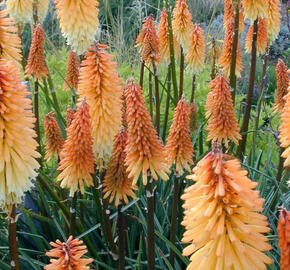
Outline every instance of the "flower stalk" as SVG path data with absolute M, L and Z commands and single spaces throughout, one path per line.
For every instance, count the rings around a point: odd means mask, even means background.
M 256 70 L 257 51 L 257 47 L 258 25 L 258 19 L 256 19 L 254 23 L 253 39 L 252 44 L 251 62 L 250 75 L 248 89 L 246 104 L 245 112 L 243 117 L 243 121 L 242 125 L 241 130 L 242 139 L 240 141 L 237 152 L 238 159 L 242 159 L 244 152 L 245 154 L 247 139 L 251 108 L 253 99 L 254 90 L 254 86 Z
M 164 142 L 165 140 L 167 128 L 168 118 L 169 114 L 170 102 L 171 82 L 171 66 L 170 63 L 168 67 L 167 84 L 167 93 L 165 109 L 164 118 L 163 131 L 162 138 Z
M 156 128 L 158 135 L 160 132 L 160 100 L 159 87 L 159 83 L 157 71 L 157 68 L 154 60 L 152 60 L 153 72 L 154 72 L 155 88 L 155 92 L 156 112 L 155 119 L 156 124 Z
M 122 207 L 121 203 L 118 207 L 118 223 L 119 241 L 119 261 L 118 270 L 125 270 L 125 250 L 126 246 L 125 237 L 125 231 L 124 216 L 122 211 Z
M 180 74 L 179 91 L 179 99 L 180 99 L 183 93 L 184 79 L 184 63 L 185 59 L 182 45 L 181 47 L 180 58 Z

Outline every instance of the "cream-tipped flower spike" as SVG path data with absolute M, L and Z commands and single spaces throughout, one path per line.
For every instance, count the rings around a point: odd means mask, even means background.
M 44 32 L 40 24 L 37 24 L 34 29 L 34 31 L 30 48 L 27 64 L 25 68 L 26 77 L 27 76 L 32 76 L 35 80 L 47 78 L 48 74 L 48 71 L 47 66 L 45 61 L 44 50 Z
M 98 16 L 99 12 L 98 8 L 99 4 L 98 0 L 85 0 L 87 1 L 79 0 L 55 0 L 55 3 L 62 33 L 65 38 L 66 38 L 67 42 L 77 54 L 81 55 L 87 50 L 94 41 L 96 32 L 98 28 L 99 22 Z
M 97 170 L 102 170 L 106 169 L 109 163 L 113 146 L 114 138 L 121 126 L 122 90 L 120 79 L 117 73 L 117 63 L 113 61 L 114 56 L 106 52 L 107 46 L 100 44 L 94 44 L 85 55 L 86 57 L 81 64 L 78 89 L 78 94 L 81 100 L 85 97 L 90 109 L 90 113 L 92 125 L 92 134 L 94 141 L 93 148 Z
M 257 54 L 258 56 L 266 52 L 268 45 L 268 40 L 267 23 L 267 19 L 259 19 L 258 25 L 257 44 L 256 43 L 257 49 Z M 246 36 L 245 41 L 245 48 L 247 53 L 251 53 L 252 49 L 252 45 L 253 37 L 254 26 L 252 25 L 251 25 Z
M 39 22 L 43 22 L 46 16 L 50 0 L 38 0 L 38 4 L 37 8 L 38 12 L 38 16 Z
M 71 124 L 67 129 L 67 138 L 65 142 L 61 153 L 60 154 L 61 160 L 58 169 L 61 173 L 58 176 L 57 180 L 61 182 L 60 186 L 63 188 L 69 188 L 71 197 L 80 189 L 81 193 L 84 194 L 84 181 L 87 187 L 93 186 L 93 180 L 91 174 L 94 174 L 94 157 L 92 149 L 93 140 L 91 136 L 91 126 L 89 112 L 89 107 L 84 100 L 79 106 L 74 116 L 74 118 Z
M 175 169 L 179 176 L 183 175 L 185 171 L 190 171 L 190 165 L 193 165 L 193 158 L 194 152 L 191 140 L 190 133 L 190 117 L 191 113 L 190 108 L 187 102 L 183 95 L 181 99 L 178 103 L 174 114 L 173 122 L 170 128 L 169 135 L 167 139 L 167 143 L 165 148 L 166 158 L 170 167 L 173 163 L 175 165 Z
M 166 9 L 164 8 L 162 12 L 160 17 L 160 21 L 158 27 L 158 32 L 160 48 L 160 60 L 167 65 L 170 63 L 170 45 L 168 28 L 167 13 Z M 174 51 L 174 56 L 177 56 L 178 52 L 178 43 L 176 38 L 174 35 L 173 39 Z
M 282 208 L 280 211 L 280 216 L 277 228 L 279 235 L 279 246 L 281 255 L 280 258 L 280 270 L 289 270 L 290 268 L 290 211 L 285 210 L 287 209 Z
M 4 8 L 5 2 L 1 2 L 3 3 L 0 3 L 0 10 L 1 8 L 0 15 L 0 46 L 1 50 L 0 51 L 0 58 L 14 61 L 20 66 L 17 61 L 21 61 L 22 57 L 21 52 L 22 48 L 21 41 L 18 35 L 18 31 L 13 18 L 9 17 L 8 18 L 8 13 L 7 9 Z
M 274 107 L 274 111 L 277 111 L 282 112 L 283 109 L 285 105 L 286 101 L 285 97 L 288 93 L 288 88 L 290 80 L 289 77 L 287 70 L 287 66 L 285 64 L 282 59 L 278 59 L 278 62 L 276 66 L 277 86 L 275 102 Z
M 280 132 L 279 136 L 280 142 L 282 148 L 285 148 L 285 150 L 282 154 L 282 157 L 285 158 L 284 167 L 290 167 L 290 135 L 289 137 L 290 131 L 290 84 L 289 82 L 288 89 L 288 93 L 284 98 L 286 102 L 282 111 L 281 119 L 282 123 L 280 127 Z M 290 185 L 290 179 L 287 184 Z M 290 73 L 290 71 L 287 72 Z
M 120 130 L 115 137 L 113 150 L 112 155 L 109 166 L 106 173 L 103 183 L 103 187 L 104 199 L 109 198 L 109 202 L 111 203 L 115 200 L 115 205 L 117 208 L 122 200 L 124 204 L 128 204 L 128 197 L 136 198 L 134 191 L 138 188 L 134 185 L 132 185 L 132 179 L 129 178 L 126 170 L 125 161 L 126 155 L 125 151 L 125 147 L 127 142 L 127 132 L 123 126 Z
M 36 135 L 34 128 L 34 124 L 36 120 L 32 112 L 31 100 L 27 98 L 30 94 L 22 83 L 20 70 L 14 66 L 12 62 L 1 59 L 0 64 L 0 146 L 0 207 L 6 211 L 10 212 L 12 206 L 21 202 L 22 197 L 26 191 L 30 190 L 32 186 L 31 180 L 35 179 L 37 175 L 36 170 L 40 167 L 36 160 L 41 155 L 35 151 L 38 145 L 35 139 Z
M 125 90 L 126 103 L 127 107 L 128 139 L 125 151 L 126 151 L 126 161 L 125 163 L 128 168 L 129 177 L 133 179 L 133 186 L 137 183 L 140 174 L 142 174 L 143 185 L 147 185 L 149 172 L 155 181 L 157 181 L 159 176 L 165 181 L 169 179 L 167 173 L 169 173 L 169 169 L 166 160 L 166 155 L 163 146 L 153 125 L 152 120 L 146 108 L 141 87 L 132 80 L 128 80 Z
M 233 103 L 231 94 L 229 88 L 229 83 L 223 75 L 220 75 L 210 82 L 211 93 L 210 91 L 208 95 L 206 103 L 206 116 L 209 120 L 207 129 L 208 133 L 207 142 L 212 140 L 220 143 L 224 142 L 227 149 L 229 141 L 233 141 L 237 145 L 242 136 L 239 133 L 239 126 L 235 116 Z
M 199 72 L 203 69 L 205 60 L 206 52 L 206 45 L 203 30 L 200 25 L 195 25 L 192 30 L 191 37 L 190 45 L 187 52 L 186 56 L 186 60 L 188 63 L 189 68 L 195 73 Z
M 176 37 L 179 43 L 183 48 L 186 52 L 187 51 L 189 46 L 190 46 L 190 40 L 191 34 L 193 27 L 192 16 L 190 12 L 189 11 L 188 6 L 186 0 L 177 0 L 176 5 L 173 11 L 173 18 L 172 25 L 173 33 Z
M 44 265 L 44 270 L 90 270 L 89 264 L 93 262 L 93 259 L 81 258 L 87 253 L 87 249 L 83 242 L 76 238 L 74 240 L 71 235 L 66 242 L 62 242 L 58 240 L 55 242 L 49 242 L 52 248 L 50 251 L 46 252 L 46 256 L 50 257 L 50 264 L 45 266 Z
M 149 64 L 151 64 L 153 60 L 156 64 L 160 61 L 159 40 L 155 27 L 154 22 L 154 18 L 152 14 L 150 14 L 143 22 L 141 31 L 136 40 L 136 46 L 139 50 L 140 55 L 142 60 Z
M 280 31 L 281 19 L 281 13 L 280 8 L 281 10 L 281 4 L 280 0 L 268 0 L 267 15 L 267 27 L 268 31 L 269 41 L 272 42 L 276 39 Z
M 234 21 L 232 20 L 228 25 L 228 26 L 225 37 L 224 44 L 223 42 L 222 52 L 221 56 L 219 60 L 219 64 L 221 67 L 223 71 L 227 76 L 228 78 L 230 75 L 231 65 L 233 54 L 233 50 L 234 30 Z M 240 46 L 240 41 L 239 39 L 236 54 L 236 70 L 235 72 L 237 77 L 241 77 L 241 72 L 243 69 L 242 58 L 242 54 Z
M 187 270 L 203 269 L 210 270 L 265 270 L 267 265 L 273 262 L 264 252 L 271 250 L 271 246 L 267 243 L 268 239 L 264 234 L 270 232 L 266 216 L 262 215 L 264 200 L 259 197 L 259 191 L 254 190 L 258 184 L 250 180 L 247 176 L 248 172 L 242 168 L 239 160 L 231 156 L 224 154 L 214 146 L 214 149 L 201 160 L 193 170 L 193 174 L 187 177 L 190 180 L 196 182 L 187 188 L 181 198 L 184 202 L 183 206 L 185 215 L 182 224 L 186 229 L 181 242 L 190 244 L 183 251 L 183 256 L 190 256 L 190 263 L 187 267 Z
M 64 140 L 62 136 L 60 128 L 54 116 L 54 112 L 50 112 L 43 118 L 45 118 L 44 123 L 44 131 L 46 140 L 45 147 L 45 159 L 48 161 L 54 156 L 58 159 L 63 146 Z
M 244 12 L 245 19 L 249 19 L 251 21 L 252 25 L 254 21 L 259 18 L 266 18 L 267 16 L 267 9 L 268 5 L 267 4 L 268 0 L 242 0 L 243 14 Z
M 14 18 L 17 23 L 21 22 L 22 23 L 30 22 L 32 20 L 33 8 L 33 1 L 35 0 L 7 0 L 7 8 L 9 12 L 10 15 Z

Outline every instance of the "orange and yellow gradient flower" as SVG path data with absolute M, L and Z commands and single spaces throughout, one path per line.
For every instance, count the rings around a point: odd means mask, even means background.
M 268 0 L 267 15 L 267 24 L 268 34 L 270 42 L 273 42 L 277 37 L 280 31 L 281 19 L 281 13 L 280 8 L 281 10 L 281 4 L 280 0 Z
M 50 244 L 52 248 L 50 251 L 46 252 L 46 256 L 50 257 L 50 264 L 45 266 L 44 265 L 44 270 L 90 270 L 89 264 L 93 263 L 93 259 L 83 258 L 83 256 L 87 253 L 87 249 L 83 242 L 78 239 L 74 239 L 71 235 L 66 242 L 62 242 L 58 240 L 55 242 L 51 242 Z
M 84 181 L 87 187 L 93 186 L 93 179 L 91 175 L 94 173 L 94 157 L 92 149 L 93 141 L 91 134 L 91 126 L 89 112 L 89 107 L 84 100 L 79 106 L 74 116 L 74 118 L 71 124 L 67 129 L 67 138 L 60 154 L 61 160 L 58 169 L 61 173 L 58 176 L 57 180 L 61 182 L 60 186 L 63 188 L 69 188 L 71 198 L 80 188 L 80 191 L 83 195 L 85 190 L 84 185 Z
M 127 85 L 125 89 L 125 93 L 127 109 L 128 135 L 128 141 L 125 149 L 126 153 L 126 159 L 125 164 L 130 178 L 133 178 L 133 186 L 137 183 L 140 174 L 142 174 L 143 185 L 147 185 L 148 181 L 148 174 L 151 174 L 152 178 L 157 181 L 159 176 L 165 181 L 169 179 L 167 173 L 169 173 L 169 169 L 166 160 L 166 155 L 163 146 L 153 125 L 152 120 L 146 108 L 141 87 L 132 80 L 128 80 Z
M 196 182 L 187 188 L 181 198 L 184 202 L 185 215 L 182 224 L 185 228 L 185 232 L 183 236 L 182 242 L 190 244 L 183 251 L 183 256 L 190 256 L 190 263 L 187 268 L 188 270 L 195 269 L 219 270 L 232 269 L 248 270 L 250 269 L 265 270 L 267 264 L 271 264 L 272 260 L 263 253 L 272 249 L 268 243 L 268 239 L 264 234 L 270 232 L 266 216 L 262 215 L 264 199 L 259 197 L 259 192 L 253 189 L 259 184 L 250 180 L 247 176 L 248 172 L 242 169 L 240 161 L 219 151 L 215 145 L 213 150 L 202 159 L 193 170 L 193 174 L 187 178 Z
M 92 136 L 94 140 L 93 148 L 97 170 L 102 170 L 106 169 L 109 163 L 112 151 L 114 138 L 118 131 L 121 125 L 122 91 L 121 82 L 117 72 L 117 63 L 113 61 L 114 56 L 106 52 L 107 46 L 100 44 L 94 44 L 86 54 L 86 58 L 82 61 L 81 66 L 79 79 L 78 92 L 81 101 L 85 97 L 90 109 L 90 114 L 92 125 Z
M 13 63 L 1 58 L 0 63 L 0 146 L 0 207 L 9 212 L 14 204 L 20 203 L 24 192 L 28 191 L 33 186 L 31 181 L 36 178 L 39 165 L 36 159 L 40 157 L 40 154 L 36 152 L 37 147 L 36 136 L 34 129 L 34 124 L 36 120 L 32 112 L 32 108 L 31 101 L 28 97 L 30 94 L 22 83 L 20 70 L 13 65 Z
M 10 15 L 14 18 L 17 23 L 21 22 L 24 23 L 29 22 L 32 20 L 33 8 L 33 1 L 35 0 L 7 0 L 7 9 Z
M 78 85 L 79 70 L 78 61 L 78 57 L 76 53 L 72 51 L 69 52 L 66 74 L 65 81 L 63 87 L 64 90 L 76 90 Z
M 279 235 L 279 246 L 281 255 L 280 258 L 280 264 L 281 270 L 286 270 L 290 269 L 290 212 L 285 209 L 282 208 L 280 213 L 280 217 L 277 228 Z
M 254 21 L 259 18 L 266 18 L 267 16 L 267 6 L 268 8 L 267 1 L 269 0 L 242 0 L 243 14 L 244 12 L 245 19 L 249 19 L 251 21 L 252 25 Z

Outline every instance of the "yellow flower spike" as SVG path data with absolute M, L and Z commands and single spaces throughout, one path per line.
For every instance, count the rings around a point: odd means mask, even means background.
M 32 186 L 31 180 L 35 179 L 37 175 L 36 170 L 40 167 L 36 160 L 41 155 L 35 151 L 38 145 L 35 139 L 36 135 L 34 128 L 34 124 L 36 120 L 32 112 L 31 100 L 27 98 L 30 94 L 22 83 L 20 70 L 13 65 L 13 63 L 1 58 L 0 63 L 0 146 L 0 207 L 9 213 L 13 205 L 20 203 L 24 192 L 28 191 Z
M 191 35 L 191 39 L 189 48 L 185 57 L 190 69 L 195 73 L 199 72 L 203 69 L 205 60 L 206 52 L 206 45 L 203 30 L 200 25 L 195 25 L 193 28 Z
M 104 179 L 103 186 L 104 199 L 109 198 L 109 202 L 111 203 L 115 200 L 115 205 L 117 208 L 122 200 L 124 204 L 128 204 L 128 197 L 136 198 L 134 191 L 138 188 L 134 185 L 132 185 L 132 179 L 129 178 L 126 170 L 125 161 L 126 155 L 125 151 L 125 147 L 127 142 L 127 132 L 123 126 L 120 130 L 115 137 L 113 150 L 111 160 Z
M 159 39 L 155 28 L 153 15 L 151 13 L 143 22 L 141 31 L 136 40 L 136 47 L 139 48 L 140 55 L 142 60 L 150 64 L 151 64 L 152 60 L 156 63 L 160 62 Z
M 282 123 L 280 127 L 280 132 L 279 136 L 280 142 L 282 148 L 285 148 L 285 150 L 282 154 L 282 157 L 286 159 L 284 163 L 284 167 L 290 167 L 290 135 L 289 137 L 290 131 L 290 84 L 288 81 L 288 94 L 284 97 L 285 103 L 284 107 L 282 111 L 281 118 Z M 290 179 L 287 184 L 290 185 Z M 290 72 L 289 70 L 288 73 Z
M 44 131 L 46 140 L 45 147 L 45 159 L 48 161 L 54 156 L 58 159 L 63 146 L 64 141 L 61 132 L 60 128 L 54 116 L 54 112 L 51 112 L 45 116 L 44 125 Z
M 74 116 L 74 118 L 71 124 L 67 129 L 67 138 L 60 154 L 61 160 L 59 164 L 58 170 L 61 171 L 57 178 L 62 188 L 69 188 L 71 198 L 79 188 L 81 193 L 84 194 L 84 181 L 87 187 L 93 186 L 93 179 L 91 175 L 94 173 L 94 157 L 92 149 L 93 141 L 91 134 L 91 126 L 89 112 L 89 107 L 84 100 L 79 106 Z
M 46 256 L 50 257 L 50 264 L 45 266 L 44 265 L 44 270 L 90 270 L 89 264 L 93 263 L 93 259 L 81 258 L 87 253 L 87 249 L 83 242 L 76 238 L 74 240 L 71 235 L 66 242 L 61 242 L 57 239 L 56 242 L 51 242 L 50 244 L 52 248 L 50 251 L 46 252 Z
M 274 111 L 278 111 L 282 112 L 283 109 L 285 105 L 286 101 L 285 97 L 288 93 L 288 88 L 290 80 L 289 81 L 289 76 L 287 71 L 287 67 L 283 61 L 284 60 L 279 59 L 277 64 L 276 66 L 277 86 L 275 102 L 274 107 Z
M 266 18 L 267 16 L 267 1 L 269 0 L 242 0 L 242 5 L 245 18 L 245 19 L 249 19 L 251 22 L 252 25 L 254 21 L 259 18 Z
M 43 22 L 46 16 L 49 4 L 49 0 L 38 0 L 38 17 L 40 22 Z
M 281 19 L 281 11 L 280 13 L 281 5 L 280 0 L 268 0 L 267 15 L 267 24 L 268 34 L 270 42 L 273 42 L 277 37 L 280 31 Z
M 259 19 L 258 26 L 257 45 L 257 55 L 259 55 L 265 53 L 267 49 L 268 45 L 268 40 L 267 23 L 267 19 Z M 245 48 L 247 53 L 251 53 L 252 49 L 253 31 L 254 26 L 252 25 L 251 25 L 246 36 L 245 41 Z
M 193 165 L 193 158 L 194 152 L 191 140 L 190 133 L 190 115 L 191 113 L 190 108 L 183 96 L 178 103 L 174 114 L 173 122 L 170 128 L 169 135 L 167 139 L 167 143 L 165 148 L 166 158 L 170 167 L 173 163 L 175 166 L 175 170 L 180 176 L 183 175 L 184 171 L 190 171 L 190 165 Z
M 47 78 L 48 74 L 48 71 L 45 60 L 43 42 L 44 44 L 44 32 L 40 24 L 37 24 L 34 29 L 34 31 L 30 48 L 27 64 L 25 70 L 26 76 L 32 76 L 35 80 L 40 79 Z
M 94 41 L 96 32 L 98 28 L 99 22 L 98 16 L 99 12 L 98 8 L 99 4 L 98 0 L 73 0 L 75 1 L 67 0 L 55 0 L 55 3 L 62 33 L 65 38 L 66 38 L 67 42 L 78 55 L 83 54 L 90 46 Z
M 213 151 L 206 155 L 196 166 L 193 170 L 193 174 L 187 178 L 196 182 L 187 188 L 181 198 L 184 202 L 183 206 L 185 215 L 182 224 L 186 228 L 181 242 L 190 244 L 183 251 L 183 256 L 190 256 L 190 263 L 186 270 L 200 269 L 215 270 L 224 270 L 229 269 L 238 270 L 247 270 L 251 269 L 264 270 L 267 264 L 272 264 L 272 260 L 263 253 L 272 248 L 268 243 L 268 238 L 263 234 L 271 232 L 268 225 L 266 216 L 262 215 L 264 199 L 260 198 L 258 192 L 253 189 L 257 186 L 257 183 L 250 180 L 247 176 L 247 171 L 243 170 L 241 166 L 240 161 L 219 151 L 215 146 Z
M 3 58 L 8 60 L 12 60 L 20 66 L 20 64 L 16 61 L 21 61 L 22 57 L 21 53 L 22 47 L 21 41 L 18 35 L 18 30 L 16 26 L 13 18 L 9 17 L 8 18 L 8 13 L 7 9 L 4 8 L 4 3 L 3 1 L 0 5 L 1 10 L 0 13 L 0 47 L 1 49 L 0 54 L 0 58 Z
M 166 181 L 169 179 L 167 173 L 169 173 L 169 169 L 165 159 L 166 159 L 165 152 L 157 133 L 153 125 L 152 120 L 146 108 L 141 87 L 132 80 L 128 80 L 125 90 L 128 128 L 128 141 L 125 149 L 126 153 L 126 159 L 125 164 L 130 178 L 133 178 L 133 186 L 137 183 L 139 176 L 142 174 L 143 185 L 147 185 L 148 179 L 148 173 L 150 173 L 154 180 L 158 181 L 158 176 Z
M 120 127 L 121 126 L 122 90 L 120 79 L 117 73 L 117 63 L 113 61 L 113 55 L 106 52 L 107 46 L 99 44 L 94 44 L 86 54 L 86 58 L 82 61 L 81 66 L 79 79 L 78 92 L 81 101 L 85 97 L 90 109 L 90 113 L 92 125 L 92 134 L 94 141 L 93 148 L 97 170 L 102 170 L 106 169 L 109 163 L 113 146 L 114 138 Z
M 24 23 L 29 22 L 32 20 L 33 8 L 33 1 L 35 0 L 7 0 L 7 10 L 8 10 L 10 15 L 14 18 L 17 23 L 21 22 Z
M 212 80 L 210 84 L 211 92 L 208 93 L 206 104 L 206 116 L 209 120 L 207 130 L 209 133 L 206 141 L 214 140 L 220 144 L 224 141 L 227 148 L 229 140 L 233 141 L 237 145 L 240 138 L 241 140 L 241 136 L 239 133 L 239 128 L 238 123 L 235 117 L 233 103 L 231 95 L 229 88 L 229 83 L 223 75 L 220 75 L 213 80 Z
M 168 28 L 167 13 L 166 9 L 164 8 L 161 14 L 160 21 L 158 27 L 158 31 L 160 46 L 160 57 L 162 62 L 164 62 L 167 66 L 170 62 L 170 45 Z M 178 52 L 178 43 L 176 38 L 175 35 L 173 40 L 174 48 L 174 55 L 177 56 Z
M 221 67 L 224 73 L 229 77 L 230 74 L 231 64 L 233 54 L 232 47 L 233 49 L 234 31 L 234 21 L 232 20 L 228 25 L 227 31 L 226 32 L 225 39 L 223 44 L 221 56 L 219 60 L 219 64 Z M 240 46 L 240 41 L 238 41 L 238 46 L 236 54 L 236 75 L 237 77 L 241 77 L 241 72 L 243 69 L 242 58 L 242 54 Z
M 173 33 L 176 37 L 179 43 L 183 48 L 186 52 L 190 44 L 190 40 L 191 34 L 193 27 L 192 16 L 190 12 L 189 11 L 188 6 L 186 2 L 186 0 L 177 0 L 176 5 L 173 11 L 173 18 L 172 25 Z

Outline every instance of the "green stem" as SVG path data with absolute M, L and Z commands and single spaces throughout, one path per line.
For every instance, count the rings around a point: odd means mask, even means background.
M 35 126 L 35 130 L 37 135 L 37 144 L 38 142 L 37 152 L 41 154 L 41 141 L 40 136 L 39 111 L 39 83 L 37 79 L 34 84 L 34 112 L 36 120 Z M 38 163 L 40 164 L 40 168 L 42 168 L 42 157 L 41 157 L 37 159 Z
M 146 190 L 147 196 L 147 242 L 148 270 L 154 270 L 155 268 L 155 249 L 154 228 L 154 187 L 153 178 L 150 178 L 149 183 L 148 181 L 146 188 L 148 189 Z
M 165 6 L 167 11 L 168 29 L 169 33 L 170 51 L 170 62 L 172 74 L 172 80 L 173 84 L 174 94 L 175 103 L 177 104 L 178 98 L 178 91 L 177 80 L 175 63 L 174 46 L 173 36 L 172 23 L 171 13 L 169 5 L 169 0 L 165 0 Z
M 122 211 L 122 205 L 119 205 L 118 208 L 118 223 L 119 241 L 119 261 L 118 270 L 125 270 L 125 250 L 126 246 L 125 239 L 125 232 L 124 221 L 124 217 Z
M 241 4 L 237 3 L 236 2 L 235 9 L 234 36 L 233 42 L 232 55 L 230 73 L 230 85 L 232 89 L 232 95 L 233 103 L 235 103 L 236 87 L 237 78 L 236 75 L 236 64 L 237 54 L 239 35 L 239 5 Z
M 174 181 L 174 192 L 172 206 L 171 224 L 170 235 L 170 239 L 171 243 L 175 245 L 176 237 L 177 218 L 178 210 L 179 194 L 180 186 L 178 177 L 175 174 Z M 170 254 L 169 261 L 174 270 L 174 264 L 175 253 L 171 248 L 170 250 Z
M 160 101 L 159 86 L 159 82 L 157 72 L 157 68 L 155 64 L 154 60 L 152 60 L 152 64 L 154 73 L 155 83 L 155 92 L 156 110 L 156 116 L 155 114 L 156 122 L 156 128 L 159 135 L 160 132 Z
M 153 121 L 153 95 L 152 80 L 152 74 L 153 73 L 149 72 L 149 107 L 150 115 Z
M 73 197 L 71 201 L 70 216 L 70 235 L 75 236 L 76 220 L 76 214 L 77 198 L 77 192 L 75 192 Z
M 192 104 L 194 100 L 196 87 L 196 76 L 194 73 L 192 80 L 192 91 L 191 95 L 190 104 Z
M 144 77 L 145 63 L 143 59 L 141 63 L 140 78 L 140 82 L 139 83 L 142 89 L 143 89 L 143 85 Z
M 12 207 L 11 215 L 9 218 L 8 226 L 9 236 L 8 238 L 9 242 L 10 258 L 10 262 L 11 270 L 20 270 L 19 259 L 18 251 L 17 238 L 17 234 L 16 230 L 17 228 L 16 211 L 16 207 L 14 204 Z
M 168 68 L 167 85 L 167 93 L 166 104 L 164 116 L 163 132 L 162 137 L 164 143 L 165 141 L 167 128 L 169 113 L 170 103 L 170 99 L 171 81 L 171 69 L 169 64 Z
M 251 109 L 253 98 L 254 90 L 254 86 L 256 70 L 257 48 L 258 25 L 258 20 L 255 20 L 254 25 L 253 35 L 252 48 L 251 61 L 251 65 L 249 83 L 247 97 L 246 106 L 241 129 L 242 138 L 239 144 L 238 150 L 237 151 L 237 155 L 239 159 L 242 159 L 243 155 L 245 154 L 247 139 L 250 116 Z
M 184 79 L 184 54 L 183 49 L 181 46 L 180 59 L 180 77 L 179 92 L 179 99 L 180 99 L 183 93 Z

